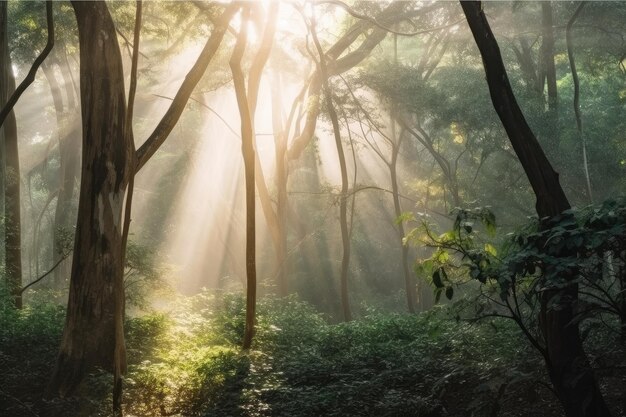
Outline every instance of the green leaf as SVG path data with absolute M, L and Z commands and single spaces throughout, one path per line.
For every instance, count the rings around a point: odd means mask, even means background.
M 443 288 L 444 286 L 442 281 L 441 272 L 444 269 L 440 268 L 433 273 L 432 277 L 433 283 L 437 289 Z
M 495 257 L 497 256 L 497 251 L 495 247 L 491 244 L 490 243 L 486 243 L 484 246 L 485 252 Z
M 445 293 L 447 299 L 450 300 L 453 298 L 454 290 L 452 286 L 446 288 Z
M 402 223 L 404 223 L 415 220 L 415 215 L 411 212 L 402 212 L 395 220 L 395 224 L 398 225 Z

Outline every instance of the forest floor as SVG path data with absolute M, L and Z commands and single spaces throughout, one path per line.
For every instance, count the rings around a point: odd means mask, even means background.
M 356 416 L 391 417 L 559 417 L 563 415 L 546 377 L 541 359 L 530 347 L 513 323 L 503 320 L 470 323 L 453 319 L 447 307 L 419 315 L 371 313 L 351 323 L 331 324 L 309 306 L 294 299 L 265 299 L 259 304 L 258 330 L 254 348 L 248 353 L 242 353 L 238 347 L 243 329 L 243 298 L 234 295 L 212 296 L 202 294 L 181 300 L 166 313 L 146 314 L 127 320 L 127 344 L 130 366 L 125 382 L 124 404 L 126 416 L 281 417 Z M 36 416 L 44 417 L 109 416 L 112 376 L 100 371 L 93 371 L 72 398 L 43 401 L 42 394 L 53 367 L 64 318 L 62 307 L 43 303 L 33 305 L 18 313 L 5 306 L 0 312 L 0 415 L 9 417 Z M 589 356 L 600 376 L 601 385 L 615 417 L 626 416 L 626 355 L 619 343 L 599 328 L 587 338 Z

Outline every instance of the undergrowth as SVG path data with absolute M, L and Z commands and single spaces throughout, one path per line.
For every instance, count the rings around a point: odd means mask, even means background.
M 514 325 L 502 320 L 479 323 L 457 321 L 448 313 L 449 307 L 418 315 L 389 314 L 373 312 L 355 322 L 331 324 L 308 305 L 293 298 L 261 300 L 258 307 L 258 329 L 253 350 L 245 353 L 238 348 L 243 334 L 244 300 L 239 295 L 222 294 L 217 297 L 204 293 L 179 301 L 167 311 L 129 318 L 126 325 L 129 368 L 125 380 L 124 407 L 127 416 L 258 416 L 295 417 L 340 416 L 457 416 L 536 415 L 512 408 L 516 397 L 534 398 L 543 410 L 556 410 L 543 415 L 558 415 L 558 406 L 544 384 L 541 361 L 528 347 Z M 49 401 L 42 400 L 42 394 L 53 367 L 64 320 L 63 308 L 41 303 L 17 312 L 4 303 L 0 311 L 0 408 L 13 416 L 108 416 L 110 408 L 111 377 L 103 372 L 92 372 L 74 397 Z M 534 405 L 526 404 L 526 411 Z

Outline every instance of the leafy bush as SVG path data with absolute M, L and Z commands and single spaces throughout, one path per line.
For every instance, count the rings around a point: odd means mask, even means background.
M 489 415 L 495 407 L 515 396 L 506 394 L 524 389 L 535 392 L 535 381 L 545 377 L 537 372 L 539 359 L 523 343 L 519 330 L 510 323 L 497 320 L 483 324 L 454 320 L 455 312 L 451 307 L 416 316 L 373 312 L 358 321 L 331 325 L 309 305 L 292 298 L 263 298 L 258 305 L 258 331 L 252 351 L 245 353 L 239 349 L 243 331 L 244 301 L 241 295 L 202 293 L 193 297 L 181 298 L 169 311 L 129 318 L 126 323 L 129 369 L 125 381 L 124 406 L 127 414 L 142 417 L 169 415 L 199 416 L 284 417 L 341 416 L 442 416 Z M 54 363 L 63 321 L 63 309 L 44 304 L 32 306 L 21 313 L 9 308 L 2 310 L 0 337 L 0 371 L 6 376 L 0 389 L 12 397 L 2 398 L 4 408 L 18 417 L 34 411 L 43 416 L 108 416 L 110 411 L 111 376 L 99 371 L 92 372 L 76 397 L 48 402 L 40 400 Z

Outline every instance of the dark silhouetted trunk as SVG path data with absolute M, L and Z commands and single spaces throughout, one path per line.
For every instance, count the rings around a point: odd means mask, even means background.
M 528 125 L 518 105 L 509 82 L 497 42 L 490 28 L 480 2 L 474 1 L 462 1 L 461 5 L 482 57 L 492 101 L 514 149 L 524 169 L 537 198 L 536 211 L 541 219 L 557 216 L 571 207 L 559 183 L 558 176 L 547 159 L 534 134 Z M 598 417 L 611 416 L 600 392 L 597 382 L 584 352 L 577 324 L 574 320 L 574 306 L 578 296 L 577 284 L 573 282 L 564 289 L 551 289 L 543 292 L 541 303 L 540 325 L 546 344 L 545 358 L 548 372 L 556 393 L 568 417 Z M 562 299 L 557 310 L 548 306 L 556 295 Z M 573 280 L 574 276 L 564 277 Z
M 541 3 L 542 9 L 542 45 L 541 49 L 542 57 L 542 71 L 547 82 L 548 104 L 550 110 L 555 111 L 557 106 L 557 95 L 556 72 L 554 57 L 555 51 L 552 6 L 551 1 L 545 1 Z M 541 76 L 543 86 L 543 78 Z

